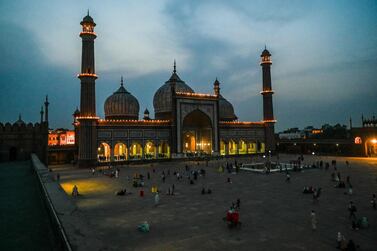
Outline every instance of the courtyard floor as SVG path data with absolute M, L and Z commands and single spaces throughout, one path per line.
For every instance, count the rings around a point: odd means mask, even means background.
M 335 183 L 331 181 L 332 167 L 328 170 L 311 169 L 300 172 L 291 172 L 291 183 L 285 182 L 285 173 L 277 173 L 266 175 L 242 171 L 237 174 L 220 173 L 217 168 L 225 161 L 210 161 L 208 168 L 204 162 L 170 162 L 120 167 L 120 175 L 118 179 L 106 176 L 98 172 L 94 175 L 88 169 L 78 169 L 71 166 L 52 166 L 53 172 L 60 174 L 60 184 L 70 198 L 75 204 L 98 239 L 105 243 L 106 250 L 288 250 L 335 250 L 337 233 L 341 232 L 347 240 L 351 239 L 364 250 L 377 250 L 377 210 L 373 210 L 370 203 L 373 193 L 377 193 L 377 159 L 305 156 L 304 162 L 311 163 L 321 159 L 327 163 L 336 158 L 338 170 L 343 178 L 350 176 L 353 187 L 353 195 L 345 195 L 346 189 L 334 188 Z M 228 229 L 222 219 L 231 205 L 238 197 L 241 201 L 240 218 L 243 226 L 239 229 Z M 352 230 L 347 209 L 350 199 L 356 204 L 358 217 L 366 216 L 370 224 L 369 229 Z M 186 163 L 193 170 L 204 168 L 206 172 L 206 177 L 199 177 L 195 184 L 190 185 L 186 177 L 179 181 L 172 175 L 175 170 L 184 173 Z M 132 178 L 135 173 L 143 174 L 145 178 L 145 197 L 139 197 L 140 188 L 132 188 Z M 322 187 L 322 193 L 318 203 L 313 204 L 311 194 L 302 194 L 303 186 Z M 159 206 L 154 206 L 154 195 L 151 191 L 151 186 L 157 186 L 161 192 Z M 312 232 L 310 217 L 311 210 L 315 210 L 318 222 L 318 229 Z M 145 221 L 150 224 L 150 233 L 142 233 L 137 230 L 137 225 Z M 74 198 L 70 195 L 73 185 L 77 185 L 82 196 Z M 124 196 L 115 196 L 115 192 L 124 188 L 133 194 Z M 297 159 L 295 155 L 280 155 L 281 162 Z M 175 187 L 175 196 L 169 196 L 165 193 L 173 183 Z M 212 194 L 200 194 L 203 187 L 212 189 Z M 162 170 L 166 175 L 169 169 L 171 174 L 166 176 L 165 184 L 161 179 Z M 238 158 L 237 162 L 250 163 L 252 159 Z M 346 159 L 352 164 L 348 169 L 345 164 Z M 233 180 L 231 184 L 226 182 L 229 176 Z M 146 177 L 148 172 L 152 175 L 150 181 Z M 254 162 L 260 161 L 254 158 Z

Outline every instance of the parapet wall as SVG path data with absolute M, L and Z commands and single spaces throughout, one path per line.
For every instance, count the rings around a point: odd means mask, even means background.
M 38 158 L 34 153 L 31 157 L 32 166 L 38 177 L 46 203 L 51 215 L 52 220 L 55 224 L 55 228 L 62 242 L 62 248 L 69 251 L 74 250 L 106 250 L 101 240 L 98 239 L 92 231 L 84 215 L 76 206 L 72 200 L 61 187 L 58 181 L 53 178 L 54 173 L 49 171 L 49 170 Z

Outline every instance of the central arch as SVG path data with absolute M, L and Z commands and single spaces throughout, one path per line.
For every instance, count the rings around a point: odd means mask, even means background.
M 186 116 L 183 121 L 182 130 L 182 148 L 184 153 L 202 153 L 211 154 L 213 149 L 212 138 L 212 129 L 213 131 L 211 120 L 205 113 L 197 109 L 193 111 Z

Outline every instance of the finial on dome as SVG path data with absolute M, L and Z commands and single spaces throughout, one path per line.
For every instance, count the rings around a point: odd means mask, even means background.
M 89 9 L 88 7 L 87 14 L 89 17 Z
M 121 76 L 121 87 L 123 87 L 123 76 Z
M 265 45 L 265 51 L 266 49 L 266 43 Z
M 173 73 L 176 73 L 176 60 L 174 59 Z

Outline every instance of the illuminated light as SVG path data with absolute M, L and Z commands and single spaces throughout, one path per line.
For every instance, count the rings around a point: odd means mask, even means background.
M 315 152 L 312 152 L 312 155 L 315 155 Z
M 94 73 L 81 73 L 77 75 L 78 78 L 83 77 L 91 77 L 98 78 L 98 75 Z
M 225 125 L 262 125 L 265 123 L 261 122 L 249 122 L 233 121 L 221 121 L 218 123 Z
M 217 99 L 218 97 L 217 95 L 209 94 L 198 93 L 182 92 L 176 92 L 176 95 L 182 96 L 195 97 L 200 97 L 215 98 Z
M 263 123 L 275 123 L 278 121 L 274 119 L 272 120 L 262 120 Z
M 77 118 L 78 120 L 82 120 L 89 119 L 89 120 L 93 119 L 97 119 L 98 121 L 99 117 L 95 116 L 78 116 Z
M 374 144 L 376 144 L 377 143 L 377 139 L 375 138 L 370 141 Z
M 362 144 L 362 140 L 361 137 L 355 137 L 354 142 L 356 144 Z
M 268 94 L 269 93 L 273 94 L 275 92 L 272 90 L 264 90 L 259 93 L 263 95 L 264 94 Z
M 110 123 L 121 123 L 134 124 L 157 125 L 170 125 L 171 120 L 135 120 L 117 119 L 101 119 L 97 122 L 105 124 Z
M 336 146 L 338 147 L 339 145 L 337 142 Z
M 314 143 L 313 146 L 316 146 L 316 143 Z
M 80 33 L 80 37 L 82 35 L 91 35 L 96 37 L 97 36 L 95 32 L 85 31 L 84 31 Z

